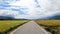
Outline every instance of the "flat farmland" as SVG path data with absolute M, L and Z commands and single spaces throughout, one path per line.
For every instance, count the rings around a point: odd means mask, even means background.
M 46 26 L 60 26 L 60 20 L 35 20 L 35 22 L 41 25 Z
M 30 20 L 0 20 L 0 34 L 4 34 L 11 30 L 12 30 L 18 27 L 18 26 L 22 26 L 21 25 L 28 22 Z
M 60 34 L 60 20 L 35 20 L 35 22 L 41 26 L 42 26 L 48 31 L 52 33 L 53 34 Z M 47 28 L 48 29 L 46 29 L 46 28 Z

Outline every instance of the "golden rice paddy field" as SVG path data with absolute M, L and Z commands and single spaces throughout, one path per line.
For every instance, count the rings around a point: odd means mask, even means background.
M 50 29 L 50 33 L 51 32 L 54 34 L 60 34 L 60 20 L 35 20 L 35 22 L 41 26 L 48 27 L 46 28 Z M 53 33 L 53 31 L 54 31 L 54 32 Z
M 0 34 L 3 34 L 10 30 L 11 30 L 17 27 L 18 26 L 22 25 L 24 23 L 28 22 L 30 20 L 0 20 Z
M 50 26 L 60 26 L 60 20 L 38 20 L 34 21 L 41 25 Z

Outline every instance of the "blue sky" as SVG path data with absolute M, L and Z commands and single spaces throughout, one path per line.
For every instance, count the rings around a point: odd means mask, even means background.
M 60 15 L 60 7 L 59 9 L 60 5 L 59 3 L 60 3 L 59 1 L 60 1 L 60 0 L 54 1 L 52 0 L 53 1 L 48 0 L 50 1 L 46 0 L 0 0 L 0 16 L 11 16 L 15 18 L 16 19 L 44 19 L 52 17 L 58 15 Z

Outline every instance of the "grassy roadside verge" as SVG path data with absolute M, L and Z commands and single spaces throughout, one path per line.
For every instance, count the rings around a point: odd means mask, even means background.
M 45 29 L 53 34 L 60 34 L 60 20 L 35 20 L 35 22 L 41 26 L 43 26 Z
M 25 23 L 29 21 L 30 20 L 0 20 L 0 34 L 5 34 L 14 29 L 18 27 L 19 26 L 20 26 Z

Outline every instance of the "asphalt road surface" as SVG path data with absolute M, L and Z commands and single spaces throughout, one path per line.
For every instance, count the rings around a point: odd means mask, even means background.
M 31 21 L 17 28 L 15 31 L 11 32 L 11 34 L 48 34 L 43 28 L 33 21 Z

